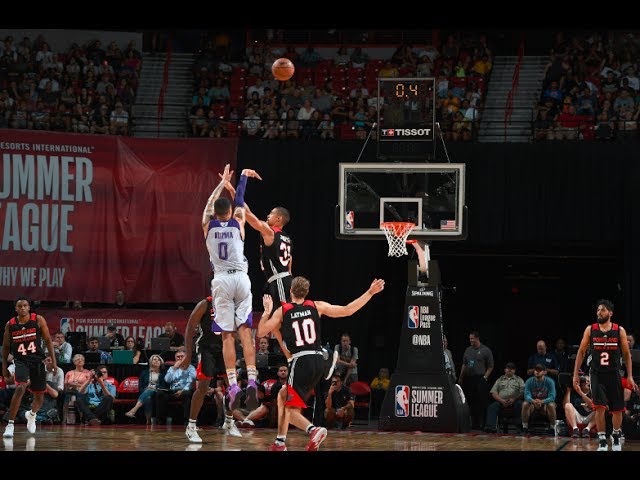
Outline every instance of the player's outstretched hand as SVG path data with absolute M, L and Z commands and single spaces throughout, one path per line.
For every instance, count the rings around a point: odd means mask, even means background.
M 235 195 L 236 191 L 230 181 L 226 181 L 224 186 L 226 190 L 227 190 L 230 192 L 231 196 L 235 198 Z M 221 179 L 224 179 L 223 175 L 219 173 L 220 174 L 218 174 Z
M 374 279 L 374 280 L 368 290 L 371 295 L 374 295 L 380 292 L 384 289 L 385 281 L 382 279 Z
M 233 175 L 234 171 L 230 171 L 230 164 L 226 164 L 224 168 L 223 174 L 219 174 L 224 181 L 228 183 L 231 179 Z
M 271 295 L 267 294 L 263 294 L 263 302 L 264 312 L 270 314 L 272 310 L 273 306 L 273 301 Z
M 262 180 L 261 176 L 254 170 L 252 169 L 245 169 L 242 171 L 242 175 L 244 175 L 248 177 L 257 178 L 258 180 Z

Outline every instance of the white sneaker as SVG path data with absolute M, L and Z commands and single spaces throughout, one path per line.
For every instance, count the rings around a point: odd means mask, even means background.
M 239 430 L 235 424 L 236 423 L 229 423 L 225 421 L 225 422 L 222 427 L 222 428 L 225 433 L 225 435 L 229 435 L 235 437 L 242 437 L 242 435 Z
M 620 435 L 613 435 L 611 436 L 612 440 L 611 450 L 614 451 L 621 451 L 622 447 L 620 439 Z
M 338 358 L 339 358 L 339 354 L 337 350 L 334 350 L 333 354 L 332 363 L 328 371 L 328 373 L 325 377 L 325 380 L 329 380 L 331 377 L 334 371 Z
M 598 445 L 597 451 L 608 451 L 608 444 L 606 438 L 599 438 L 598 443 L 599 441 L 599 447 Z
M 14 424 L 12 423 L 7 424 L 7 425 L 3 434 L 3 438 L 13 438 L 14 434 Z
M 34 434 L 36 431 L 36 414 L 32 414 L 30 411 L 26 411 L 28 412 L 25 412 L 25 417 L 27 421 L 27 429 L 29 433 Z
M 202 443 L 202 439 L 201 438 L 198 434 L 196 428 L 194 427 L 187 426 L 185 433 L 189 441 L 193 443 Z

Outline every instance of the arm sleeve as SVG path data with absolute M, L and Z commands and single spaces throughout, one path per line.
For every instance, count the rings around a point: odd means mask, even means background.
M 235 204 L 238 207 L 244 207 L 244 196 L 248 177 L 245 175 L 241 175 L 237 187 L 236 191 Z

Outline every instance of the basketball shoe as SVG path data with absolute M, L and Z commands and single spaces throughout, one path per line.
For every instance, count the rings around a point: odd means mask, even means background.
M 190 443 L 202 443 L 202 438 L 198 435 L 196 427 L 188 426 L 187 427 L 185 433 Z
M 237 427 L 233 421 L 229 422 L 225 422 L 222 427 L 222 429 L 225 433 L 225 435 L 227 435 L 235 437 L 242 437 L 242 435 Z
M 613 433 L 611 437 L 612 439 L 612 443 L 611 450 L 614 451 L 621 451 L 622 449 L 620 434 L 618 433 Z
M 236 383 L 229 388 L 228 397 L 228 401 L 229 409 L 232 411 L 240 407 L 241 399 L 241 394 L 242 390 Z
M 608 445 L 606 437 L 599 437 L 598 440 L 598 446 L 597 451 L 608 451 Z
M 306 447 L 306 451 L 318 451 L 320 445 L 325 439 L 327 435 L 327 429 L 323 427 L 314 427 L 310 432 L 310 438 L 309 442 Z
M 30 410 L 25 412 L 25 417 L 27 421 L 27 428 L 28 432 L 32 434 L 36 432 L 36 414 L 31 412 Z
M 270 445 L 268 449 L 268 451 L 287 451 L 287 449 L 286 444 L 280 445 L 276 445 L 275 443 L 271 445 Z
M 246 392 L 246 399 L 245 401 L 247 409 L 251 411 L 256 409 L 259 405 L 259 401 L 257 396 L 258 390 L 255 380 L 249 380 L 247 385 Z
M 3 438 L 13 438 L 14 434 L 14 423 L 8 423 L 3 434 Z

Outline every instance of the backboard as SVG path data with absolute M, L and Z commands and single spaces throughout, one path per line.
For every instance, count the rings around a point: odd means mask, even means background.
M 336 236 L 341 239 L 384 240 L 386 235 L 379 225 L 384 222 L 407 221 L 417 224 L 408 239 L 427 240 L 463 240 L 466 236 L 465 180 L 465 164 L 365 163 L 341 163 L 339 171 L 339 194 L 336 227 Z

